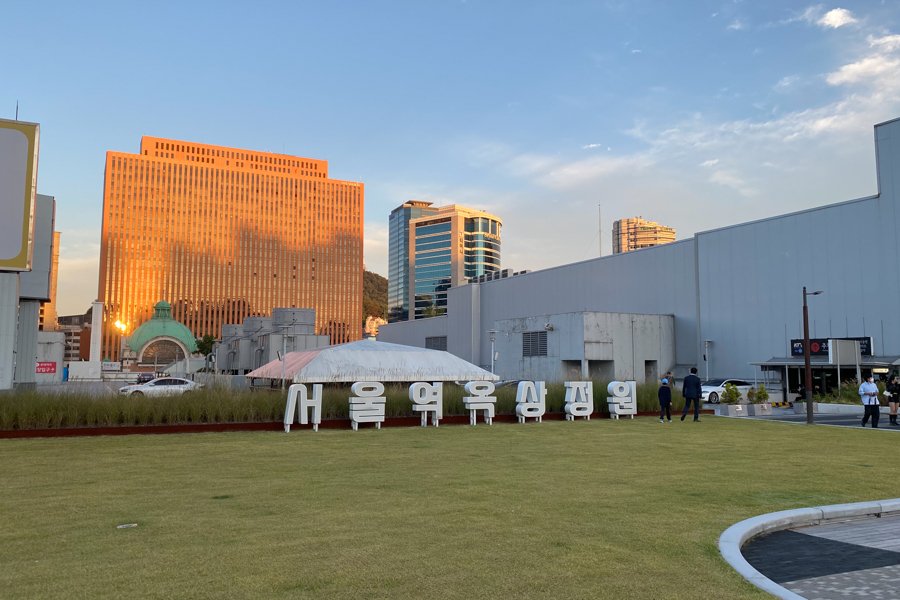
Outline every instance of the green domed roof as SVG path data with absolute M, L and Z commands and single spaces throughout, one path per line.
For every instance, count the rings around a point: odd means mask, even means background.
M 128 339 L 128 347 L 135 352 L 140 352 L 141 347 L 154 338 L 165 336 L 175 338 L 184 343 L 191 353 L 198 352 L 195 338 L 190 330 L 186 326 L 171 317 L 171 305 L 165 301 L 160 301 L 154 307 L 154 316 L 148 321 L 139 326 Z

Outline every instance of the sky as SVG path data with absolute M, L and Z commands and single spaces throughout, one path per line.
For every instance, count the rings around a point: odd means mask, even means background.
M 83 313 L 97 294 L 104 158 L 106 151 L 137 152 L 142 134 L 328 160 L 331 177 L 366 183 L 364 258 L 368 269 L 387 276 L 387 223 L 390 210 L 411 199 L 463 205 L 491 212 L 503 219 L 502 268 L 536 270 L 610 254 L 612 221 L 637 215 L 676 228 L 678 240 L 715 228 L 877 193 L 872 125 L 900 116 L 900 0 L 822 4 L 786 1 L 699 1 L 557 2 L 450 0 L 425 2 L 22 2 L 4 6 L 0 40 L 0 118 L 18 118 L 42 124 L 38 192 L 55 196 L 61 236 L 58 314 Z

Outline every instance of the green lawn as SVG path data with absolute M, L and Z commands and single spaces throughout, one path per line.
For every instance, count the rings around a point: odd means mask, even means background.
M 702 423 L 659 424 L 656 419 L 482 426 L 341 431 L 134 436 L 68 439 L 0 440 L 0 597 L 5 598 L 634 598 L 766 598 L 742 579 L 717 555 L 716 539 L 727 526 L 753 515 L 790 508 L 900 496 L 894 474 L 885 461 L 896 453 L 896 436 L 880 432 L 705 417 Z M 115 529 L 124 523 L 139 523 L 137 528 Z

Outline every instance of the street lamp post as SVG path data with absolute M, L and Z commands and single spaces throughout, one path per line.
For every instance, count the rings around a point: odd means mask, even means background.
M 490 335 L 491 345 L 491 373 L 494 374 L 494 361 L 495 353 L 494 348 L 495 336 L 498 330 L 491 330 L 487 331 Z
M 805 285 L 803 288 L 803 317 L 804 339 L 805 388 L 806 386 L 805 396 L 807 416 L 807 424 L 814 425 L 814 415 L 812 399 L 812 382 L 811 363 L 810 346 L 808 317 L 807 296 L 821 295 L 824 291 L 819 291 L 808 293 Z
M 294 338 L 294 334 L 287 334 L 285 330 L 292 327 L 296 324 L 296 320 L 290 324 L 281 326 L 282 332 L 283 347 L 281 359 L 282 363 L 282 382 L 281 389 L 284 390 L 285 388 L 286 372 L 286 342 L 288 335 Z

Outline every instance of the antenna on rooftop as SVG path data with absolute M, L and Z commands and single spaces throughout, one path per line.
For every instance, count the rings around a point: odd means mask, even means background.
M 17 122 L 18 118 L 18 101 L 16 101 L 16 108 L 15 119 Z
M 598 219 L 599 217 L 598 225 L 599 229 L 598 238 L 598 255 L 602 258 L 602 205 L 598 203 Z

